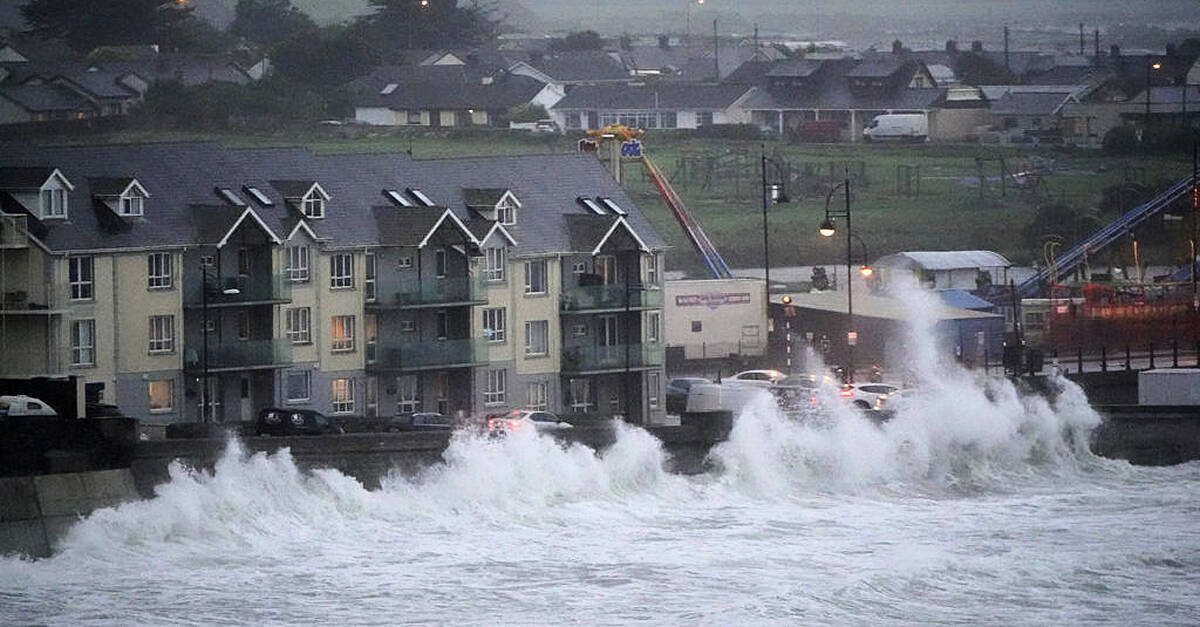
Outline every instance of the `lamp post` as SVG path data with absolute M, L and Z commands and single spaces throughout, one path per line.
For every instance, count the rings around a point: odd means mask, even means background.
M 854 347 L 857 341 L 857 336 L 854 330 L 853 319 L 852 272 L 853 259 L 852 254 L 852 231 L 850 197 L 850 181 L 847 174 L 846 178 L 828 192 L 825 205 L 825 217 L 819 228 L 819 233 L 825 237 L 832 237 L 836 232 L 834 220 L 838 218 L 844 218 L 846 222 L 847 245 L 846 254 L 847 284 L 847 330 L 846 334 L 847 346 L 847 365 L 845 375 L 845 383 L 853 383 L 854 363 Z M 840 212 L 830 209 L 830 201 L 839 188 L 843 188 L 845 201 L 844 210 Z
M 207 422 L 206 413 L 211 415 L 211 409 L 209 399 L 208 328 L 208 320 L 209 270 L 209 266 L 201 261 L 202 291 L 202 355 L 201 359 L 202 375 L 202 383 L 200 413 L 200 422 Z M 227 288 L 221 291 L 225 295 L 238 295 L 241 291 L 237 288 Z
M 766 314 L 769 318 L 770 292 L 771 287 L 770 278 L 770 266 L 768 228 L 768 209 L 770 204 L 784 204 L 790 202 L 781 176 L 779 183 L 768 183 L 767 176 L 767 164 L 769 160 L 775 166 L 778 174 L 779 164 L 773 159 L 768 158 L 765 153 L 765 145 L 760 146 L 761 162 L 762 225 L 763 229 L 763 246 L 765 293 L 764 297 Z
M 1148 128 L 1150 117 L 1151 72 L 1161 69 L 1162 66 L 1160 62 L 1148 63 L 1146 67 L 1145 94 L 1145 115 L 1144 126 Z

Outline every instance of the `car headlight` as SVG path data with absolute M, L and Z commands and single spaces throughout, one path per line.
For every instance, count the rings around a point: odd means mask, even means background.
M 272 424 L 278 424 L 281 419 L 277 412 L 272 412 L 267 413 L 264 418 L 265 422 Z
M 298 413 L 293 413 L 290 418 L 293 425 L 297 426 L 301 426 L 304 422 L 304 418 L 302 414 Z

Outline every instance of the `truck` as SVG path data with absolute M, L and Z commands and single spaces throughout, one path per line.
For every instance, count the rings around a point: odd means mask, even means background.
M 865 141 L 888 140 L 911 141 L 928 141 L 928 117 L 924 114 L 882 114 L 874 117 L 871 121 L 863 130 L 863 136 Z

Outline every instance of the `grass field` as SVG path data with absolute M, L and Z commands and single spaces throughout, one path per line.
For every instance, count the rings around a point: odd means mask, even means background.
M 828 191 L 843 179 L 846 166 L 850 168 L 853 227 L 872 257 L 903 250 L 987 249 L 998 251 L 1019 264 L 1034 262 L 1038 243 L 1026 241 L 1024 233 L 1039 203 L 1056 203 L 1093 213 L 1102 189 L 1131 177 L 1154 185 L 1175 180 L 1190 172 L 1190 156 L 1133 158 L 1105 156 L 1097 151 L 1043 149 L 1039 152 L 977 145 L 790 145 L 766 143 L 766 154 L 786 172 L 768 167 L 769 179 L 787 178 L 791 203 L 772 206 L 768 213 L 772 266 L 836 263 L 845 257 L 845 241 L 840 234 L 828 240 L 817 235 Z M 754 142 L 676 137 L 651 133 L 644 138 L 645 150 L 665 173 L 732 267 L 761 267 L 762 258 L 762 221 L 759 159 L 761 144 Z M 232 146 L 304 145 L 319 153 L 412 151 L 414 158 L 573 152 L 576 138 L 489 131 L 394 132 L 336 128 L 271 135 L 202 134 L 131 131 L 74 140 L 87 143 L 210 139 Z M 626 189 L 674 249 L 668 256 L 667 268 L 699 273 L 700 262 L 638 163 L 626 163 Z M 1010 176 L 1003 196 L 1000 187 L 1002 157 L 1008 173 L 1025 171 L 1037 164 L 1048 173 L 1022 190 Z M 906 191 L 901 173 L 904 167 L 919 173 L 919 193 L 914 181 Z M 987 186 L 980 191 L 980 156 Z M 831 201 L 840 207 L 844 200 L 840 189 Z M 1062 233 L 1068 241 L 1087 233 Z M 855 257 L 862 254 L 856 241 Z

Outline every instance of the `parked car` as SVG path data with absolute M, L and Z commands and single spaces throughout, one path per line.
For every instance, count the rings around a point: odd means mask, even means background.
M 802 401 L 806 401 L 810 404 L 814 405 L 818 404 L 818 392 L 820 381 L 818 375 L 808 374 L 800 374 L 798 375 L 789 375 L 772 383 L 768 390 L 783 404 L 796 404 Z
M 749 370 L 737 373 L 723 380 L 725 382 L 739 384 L 753 385 L 759 387 L 768 388 L 777 382 L 785 378 L 785 374 L 776 370 Z
M 863 138 L 867 141 L 889 140 L 926 141 L 928 137 L 928 119 L 925 114 L 883 114 L 875 116 L 863 130 Z
M 883 383 L 850 383 L 842 386 L 839 392 L 840 396 L 850 402 L 855 406 L 862 409 L 872 409 L 878 397 L 895 392 L 901 388 L 895 385 Z
M 682 377 L 671 379 L 666 386 L 666 410 L 668 414 L 680 414 L 686 411 L 688 396 L 693 385 L 698 384 L 707 384 L 712 382 L 708 379 L 700 377 Z
M 874 402 L 872 408 L 878 411 L 894 411 L 899 407 L 911 401 L 916 396 L 917 390 L 910 388 L 904 388 L 885 394 L 879 395 Z
M 451 431 L 454 426 L 451 418 L 440 413 L 434 412 L 417 412 L 409 414 L 405 414 L 393 417 L 389 422 L 389 431 L 397 432 L 404 431 Z
M 508 413 L 500 414 L 492 414 L 487 417 L 487 426 L 489 434 L 493 436 L 502 436 L 520 429 L 532 429 L 537 432 L 550 431 L 556 431 L 573 428 L 571 424 L 563 421 L 554 414 L 546 411 L 516 410 Z
M 535 134 L 560 134 L 562 131 L 558 124 L 552 119 L 543 119 L 535 122 L 531 132 Z
M 0 417 L 8 416 L 17 417 L 58 417 L 57 412 L 45 402 L 33 397 L 25 395 L 5 395 L 0 397 Z
M 255 426 L 255 436 L 280 436 L 337 434 L 344 433 L 343 429 L 319 412 L 307 409 L 270 407 L 264 409 L 259 412 Z

